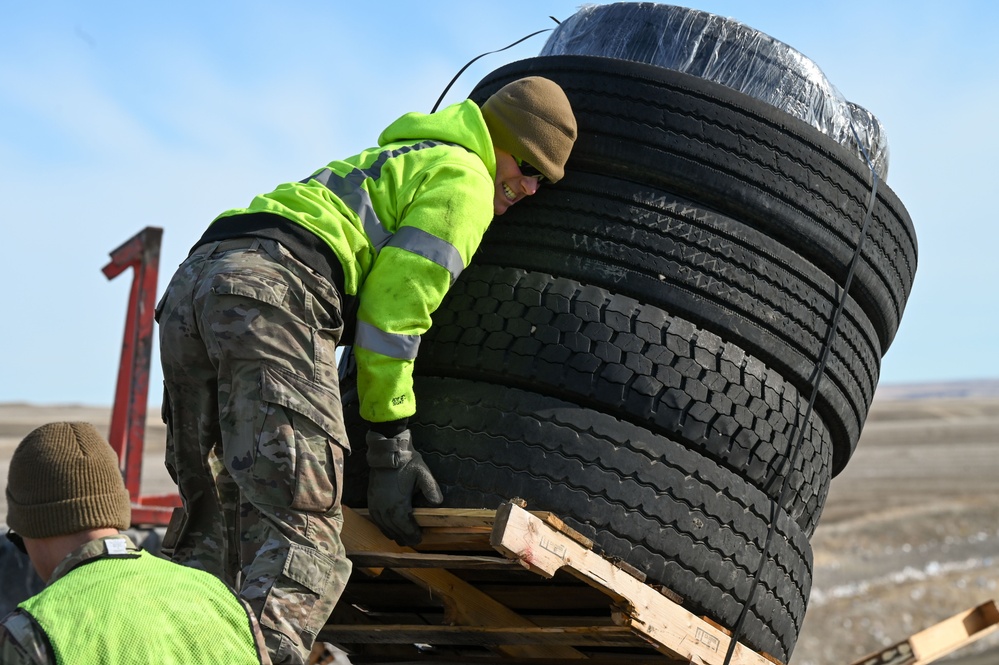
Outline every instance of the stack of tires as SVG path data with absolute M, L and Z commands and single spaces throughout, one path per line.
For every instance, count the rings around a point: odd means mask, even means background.
M 895 333 L 915 274 L 916 242 L 910 219 L 899 200 L 882 182 L 876 190 L 869 229 L 821 377 L 816 375 L 872 194 L 872 169 L 849 147 L 800 118 L 737 89 L 673 68 L 604 55 L 550 54 L 504 66 L 482 80 L 470 96 L 480 102 L 501 86 L 522 76 L 541 75 L 561 84 L 573 105 L 580 131 L 564 177 L 494 221 L 474 259 L 452 288 L 423 341 L 416 364 L 417 415 L 412 422 L 414 439 L 443 490 L 447 507 L 494 507 L 515 496 L 526 500 L 530 509 L 553 511 L 607 554 L 623 560 L 683 597 L 685 606 L 731 629 L 749 602 L 739 640 L 786 663 L 802 625 L 810 587 L 812 563 L 810 543 L 833 476 L 844 468 L 856 445 L 878 380 L 880 361 Z M 356 433 L 343 502 L 364 506 L 363 436 Z M 593 30 L 593 12 L 620 10 L 618 5 L 583 9 L 590 23 L 563 22 L 548 43 L 566 43 L 566 30 Z M 663 5 L 625 3 L 647 19 L 662 11 L 702 13 Z M 757 576 L 771 528 L 772 538 L 761 574 Z M 814 410 L 806 408 L 815 385 Z

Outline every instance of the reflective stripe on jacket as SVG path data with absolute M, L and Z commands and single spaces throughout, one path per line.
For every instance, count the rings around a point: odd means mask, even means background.
M 299 182 L 286 183 L 267 194 L 257 196 L 247 208 L 227 211 L 220 218 L 250 212 L 276 213 L 312 231 L 335 251 L 343 266 L 345 294 L 360 297 L 354 348 L 357 365 L 361 417 L 375 423 L 411 416 L 416 410 L 411 374 L 422 334 L 431 326 L 431 316 L 462 269 L 467 266 L 493 216 L 495 157 L 488 131 L 477 105 L 468 100 L 432 114 L 409 113 L 390 125 L 379 138 L 379 146 L 331 163 Z

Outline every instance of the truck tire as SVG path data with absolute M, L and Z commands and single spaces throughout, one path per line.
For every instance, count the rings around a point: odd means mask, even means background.
M 569 171 L 555 187 L 547 187 L 490 225 L 474 263 L 541 271 L 602 287 L 669 311 L 713 332 L 749 352 L 784 375 L 800 391 L 808 395 L 842 290 L 832 280 L 796 253 L 741 222 L 706 209 L 693 202 L 616 178 Z M 865 312 L 849 297 L 834 340 L 817 404 L 835 443 L 834 475 L 844 467 L 856 445 L 877 384 L 882 354 L 878 337 Z
M 470 97 L 481 102 L 505 83 L 529 75 L 545 76 L 563 87 L 573 107 L 580 131 L 568 163 L 569 169 L 613 176 L 664 190 L 752 226 L 800 255 L 839 284 L 843 284 L 859 238 L 871 191 L 871 173 L 853 154 L 811 126 L 763 102 L 719 84 L 654 65 L 592 56 L 551 56 L 522 60 L 497 69 L 477 85 Z M 879 182 L 871 223 L 850 293 L 875 326 L 883 353 L 890 346 L 911 289 L 916 267 L 916 238 L 908 213 L 888 186 Z
M 416 381 L 421 404 L 411 424 L 414 441 L 444 492 L 444 507 L 493 508 L 514 497 L 526 500 L 528 509 L 552 511 L 590 539 L 605 555 L 623 560 L 646 574 L 648 583 L 664 585 L 683 597 L 685 607 L 730 628 L 735 625 L 758 567 L 772 512 L 776 509 L 776 532 L 740 640 L 786 663 L 800 630 L 810 589 L 812 564 L 810 544 L 795 522 L 750 484 L 694 451 L 647 430 L 562 400 L 495 385 L 422 376 Z M 364 506 L 364 436 L 354 436 L 346 469 L 344 505 Z
M 446 376 L 511 386 L 566 399 L 662 434 L 715 461 L 776 499 L 786 475 L 792 488 L 783 507 L 810 537 L 828 495 L 833 447 L 822 419 L 814 412 L 793 470 L 786 469 L 788 454 L 799 433 L 798 415 L 805 410 L 804 400 L 782 376 L 735 345 L 663 310 L 571 280 L 515 269 L 473 265 L 464 272 L 436 313 L 414 367 L 417 375 Z

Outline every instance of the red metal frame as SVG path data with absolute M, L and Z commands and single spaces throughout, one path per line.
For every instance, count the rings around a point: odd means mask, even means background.
M 126 487 L 132 500 L 132 521 L 134 525 L 164 525 L 168 523 L 174 507 L 181 505 L 179 495 L 142 496 L 140 490 L 154 321 L 154 313 L 162 229 L 157 227 L 147 227 L 110 253 L 111 261 L 101 269 L 110 281 L 130 267 L 134 269 L 110 428 L 109 441 L 118 456 Z

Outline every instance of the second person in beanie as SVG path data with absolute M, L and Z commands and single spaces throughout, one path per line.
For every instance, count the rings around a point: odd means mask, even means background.
M 418 490 L 433 504 L 442 496 L 407 427 L 417 408 L 411 377 L 419 343 L 444 295 L 473 256 L 492 218 L 561 176 L 576 136 L 576 123 L 566 94 L 552 81 L 533 76 L 508 84 L 479 106 L 469 99 L 432 114 L 409 113 L 390 124 L 370 150 L 332 161 L 310 174 L 291 174 L 288 182 L 216 217 L 173 276 L 157 309 L 168 438 L 167 466 L 185 502 L 172 521 L 163 544 L 176 561 L 208 570 L 239 589 L 258 615 L 275 663 L 302 663 L 341 594 L 350 570 L 340 538 L 343 459 L 349 448 L 341 410 L 335 354 L 338 344 L 351 344 L 356 362 L 361 416 L 368 422 L 369 515 L 386 535 L 403 544 L 415 544 L 422 536 L 412 514 L 412 497 Z
M 0 620 L 0 662 L 4 665 L 54 665 L 58 663 L 174 663 L 178 665 L 198 665 L 202 663 L 263 664 L 271 663 L 254 615 L 232 590 L 210 574 L 171 563 L 137 547 L 122 530 L 130 525 L 130 500 L 121 475 L 117 454 L 91 424 L 84 422 L 60 422 L 44 425 L 30 432 L 11 455 L 6 492 L 8 539 L 26 554 L 47 587 Z

